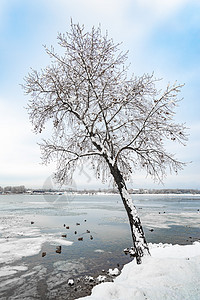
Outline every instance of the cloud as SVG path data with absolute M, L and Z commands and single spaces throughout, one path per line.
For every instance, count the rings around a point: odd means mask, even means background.
M 12 107 L 5 99 L 0 99 L 0 110 L 1 114 L 0 123 L 0 136 L 1 140 L 0 155 L 0 184 L 13 184 L 21 182 L 21 184 L 25 184 L 28 178 L 33 178 L 37 176 L 40 181 L 44 181 L 44 179 L 52 173 L 53 167 L 46 167 L 41 165 L 40 152 L 39 146 L 37 144 L 38 137 L 32 133 L 30 124 L 29 124 L 26 112 L 24 108 L 12 103 Z
M 122 13 L 128 6 L 131 2 L 131 0 L 94 0 L 83 0 L 85 1 L 79 0 L 75 0 L 72 2 L 69 0 L 68 1 L 64 0 L 54 0 L 54 5 L 59 3 L 61 5 L 72 8 L 72 9 L 76 8 L 77 11 L 81 11 L 85 10 L 85 12 L 89 14 L 89 13 L 93 12 L 96 14 L 100 13 L 102 15 L 110 15 L 110 16 Z
M 187 0 L 161 0 L 163 1 L 157 0 L 137 0 L 138 5 L 143 9 L 145 9 L 155 16 L 155 15 L 159 18 L 163 18 L 163 16 L 168 16 L 172 14 L 181 8 L 187 3 L 190 3 L 195 1 Z

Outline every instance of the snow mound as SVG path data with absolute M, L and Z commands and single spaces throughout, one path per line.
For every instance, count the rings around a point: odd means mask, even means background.
M 91 296 L 78 299 L 91 300 L 111 300 L 141 300 L 145 299 L 160 300 L 164 299 L 167 300 L 198 300 L 200 293 L 200 242 L 196 242 L 192 245 L 181 246 L 179 245 L 151 245 L 151 256 L 143 258 L 143 262 L 140 266 L 136 264 L 135 260 L 125 265 L 120 275 L 112 282 L 103 283 L 93 288 Z

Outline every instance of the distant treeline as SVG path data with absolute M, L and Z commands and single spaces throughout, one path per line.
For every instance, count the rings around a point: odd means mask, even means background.
M 196 189 L 142 189 L 134 190 L 130 189 L 129 192 L 133 194 L 200 194 L 200 190 Z
M 26 187 L 22 185 L 20 186 L 12 186 L 0 187 L 0 194 L 15 194 L 30 193 L 34 194 L 41 193 L 64 192 L 75 192 L 81 194 L 90 194 L 103 193 L 114 194 L 118 194 L 118 190 L 116 189 L 102 189 L 94 190 L 96 189 L 85 190 L 87 189 L 82 190 L 78 190 L 68 189 L 69 190 L 61 189 L 30 189 L 24 188 Z M 200 190 L 196 189 L 129 189 L 129 193 L 132 194 L 200 194 Z
M 130 194 L 200 194 L 200 190 L 196 189 L 130 189 L 128 190 Z M 97 193 L 105 193 L 114 194 L 118 194 L 118 190 L 116 189 L 110 189 L 88 190 L 84 189 L 86 190 L 79 190 L 75 192 L 80 193 L 86 194 Z
M 26 191 L 26 190 L 25 186 L 5 186 L 7 187 L 2 188 L 4 187 L 0 187 L 0 193 L 3 194 L 3 193 L 7 194 L 11 193 L 18 194 L 25 193 Z

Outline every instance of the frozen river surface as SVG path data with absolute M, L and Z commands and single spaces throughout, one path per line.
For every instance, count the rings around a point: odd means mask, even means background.
M 99 274 L 104 275 L 109 268 L 121 267 L 131 259 L 122 252 L 124 248 L 131 246 L 131 239 L 125 211 L 118 195 L 73 195 L 0 195 L 0 299 L 73 299 L 81 293 L 73 287 L 69 287 L 67 281 L 72 278 L 77 282 L 83 277 L 91 275 L 95 277 Z M 134 202 L 138 209 L 146 235 L 148 241 L 154 243 L 188 244 L 200 239 L 200 195 L 132 195 Z M 61 253 L 56 252 L 58 246 L 61 246 Z M 47 253 L 43 258 L 42 252 Z

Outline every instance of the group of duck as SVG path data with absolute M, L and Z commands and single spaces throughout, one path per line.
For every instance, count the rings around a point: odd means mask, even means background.
M 60 254 L 62 250 L 62 247 L 60 246 L 56 246 L 56 250 L 55 252 Z M 65 224 L 63 225 L 66 229 L 70 229 L 70 227 Z M 83 237 L 78 237 L 78 241 L 83 241 Z M 62 234 L 61 237 L 66 238 L 67 236 L 67 234 Z M 46 252 L 42 252 L 42 257 L 46 256 Z M 91 234 L 90 236 L 90 240 L 93 240 L 93 236 Z M 91 230 L 86 230 L 86 234 L 87 232 L 89 235 L 90 231 Z M 80 223 L 76 223 L 76 226 L 80 226 Z M 74 233 L 75 234 L 79 233 L 75 230 Z M 31 222 L 31 224 L 34 224 L 34 222 Z M 83 221 L 86 222 L 86 220 Z

